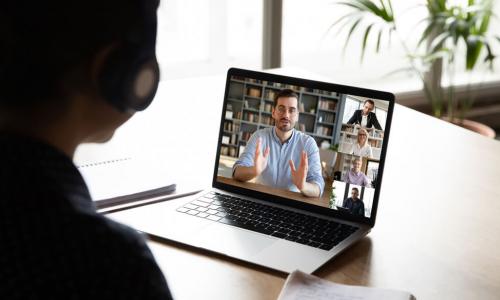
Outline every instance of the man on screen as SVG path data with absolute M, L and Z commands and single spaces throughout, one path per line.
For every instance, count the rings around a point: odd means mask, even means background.
M 374 127 L 379 130 L 383 129 L 378 121 L 376 114 L 372 112 L 374 111 L 375 105 L 374 100 L 366 99 L 361 110 L 356 110 L 352 116 L 346 124 L 358 124 L 365 128 L 370 128 Z
M 274 106 L 272 110 L 272 117 L 275 123 L 274 127 L 257 130 L 250 138 L 244 151 L 233 167 L 233 177 L 240 181 L 248 181 L 255 178 L 257 183 L 298 192 L 309 197 L 320 197 L 324 187 L 324 182 L 321 171 L 319 151 L 315 141 L 312 137 L 293 129 L 299 117 L 298 108 L 298 96 L 293 90 L 285 89 L 277 93 L 274 100 Z
M 345 181 L 346 183 L 358 185 L 366 187 L 371 187 L 370 180 L 361 170 L 362 162 L 360 157 L 355 157 L 352 161 L 352 169 L 349 170 L 346 175 Z
M 348 209 L 351 214 L 357 215 L 364 216 L 364 211 L 365 209 L 363 201 L 359 198 L 359 189 L 355 187 L 351 189 L 351 197 L 347 198 L 345 204 L 344 202 L 344 207 Z

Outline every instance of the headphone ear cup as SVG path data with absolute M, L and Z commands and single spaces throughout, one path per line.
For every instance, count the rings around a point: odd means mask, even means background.
M 99 75 L 99 84 L 101 93 L 108 102 L 114 107 L 120 111 L 140 111 L 145 109 L 151 104 L 159 84 L 159 68 L 155 55 L 141 55 L 140 50 L 133 47 L 127 47 L 114 50 L 108 57 Z

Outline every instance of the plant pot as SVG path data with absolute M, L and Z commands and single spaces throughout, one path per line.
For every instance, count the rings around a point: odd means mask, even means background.
M 474 121 L 466 119 L 460 120 L 456 120 L 450 121 L 449 118 L 441 118 L 444 120 L 461 127 L 472 131 L 493 139 L 496 137 L 496 132 L 490 127 L 484 124 Z

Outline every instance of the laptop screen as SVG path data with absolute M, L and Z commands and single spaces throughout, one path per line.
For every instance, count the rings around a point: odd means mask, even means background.
M 376 209 L 388 132 L 393 106 L 392 94 L 313 81 L 235 69 L 231 69 L 228 74 L 221 126 L 215 182 L 238 188 L 238 190 L 258 192 L 262 199 L 272 201 L 276 198 L 291 200 L 323 208 L 356 219 L 370 220 Z

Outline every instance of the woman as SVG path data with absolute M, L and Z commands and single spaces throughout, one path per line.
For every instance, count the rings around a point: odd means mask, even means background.
M 357 137 L 357 141 L 353 146 L 351 155 L 352 154 L 358 156 L 364 157 L 373 158 L 372 148 L 371 147 L 368 143 L 368 134 L 367 130 L 363 128 L 359 128 L 358 130 Z

